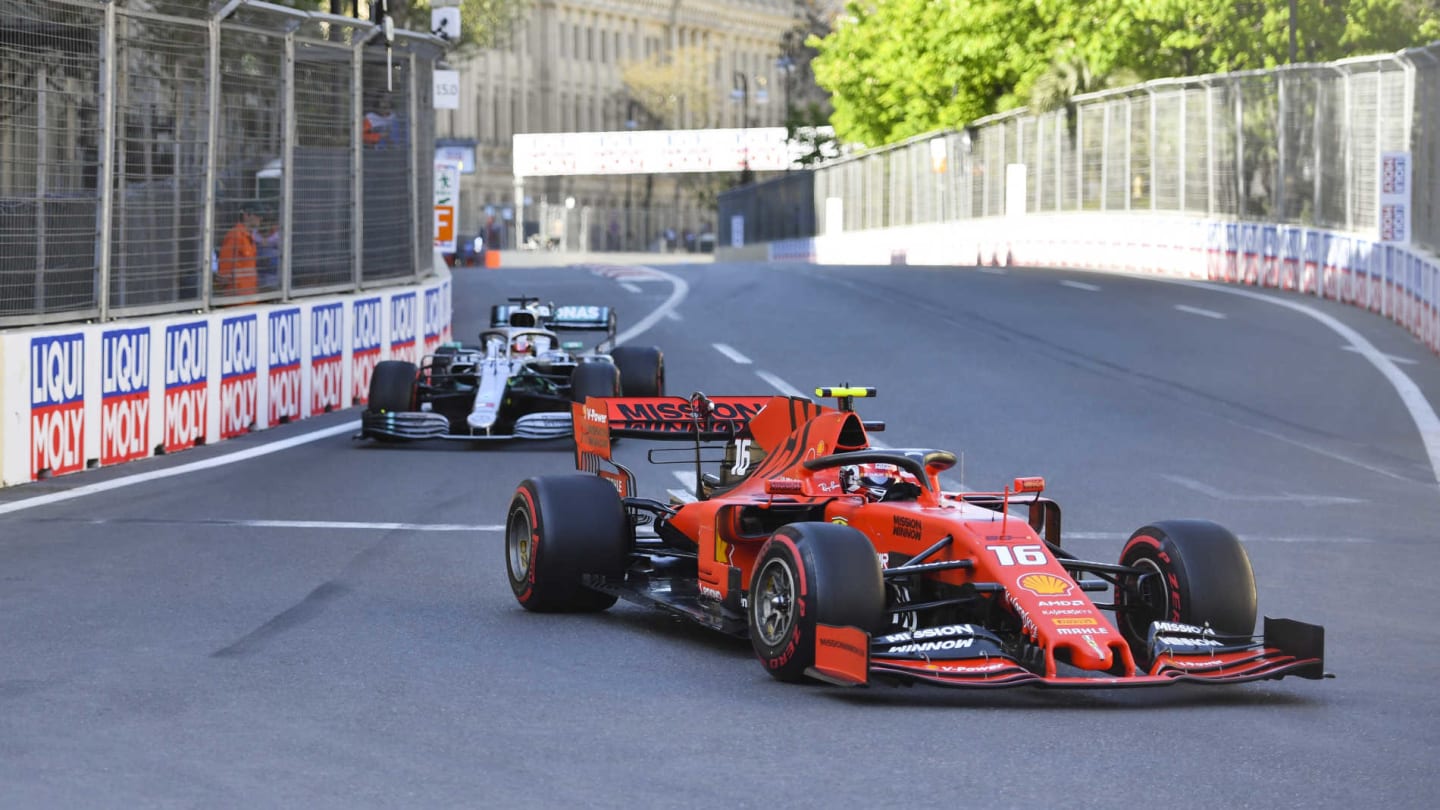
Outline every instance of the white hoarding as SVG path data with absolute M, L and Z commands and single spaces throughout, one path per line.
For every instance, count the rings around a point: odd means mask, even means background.
M 514 175 L 520 177 L 563 175 L 649 174 L 703 172 L 739 172 L 748 166 L 753 171 L 782 171 L 792 167 L 788 154 L 787 131 L 782 127 L 764 128 L 515 134 L 513 143 Z

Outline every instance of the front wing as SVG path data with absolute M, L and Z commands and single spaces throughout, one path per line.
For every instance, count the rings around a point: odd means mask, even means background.
M 374 413 L 367 411 L 362 413 L 360 437 L 382 438 L 396 440 L 415 440 L 438 439 L 461 441 L 543 440 L 570 437 L 573 431 L 571 414 L 563 412 L 544 412 L 521 415 L 516 421 L 511 433 L 452 433 L 449 419 L 440 413 L 415 411 Z
M 1103 689 L 1170 685 L 1178 683 L 1230 684 L 1292 676 L 1310 679 L 1332 677 L 1323 671 L 1323 627 L 1286 619 L 1265 618 L 1262 637 L 1212 650 L 1198 651 L 1176 649 L 1160 651 L 1148 673 L 1122 677 L 1103 673 L 1046 674 L 1013 658 L 1002 649 L 998 639 L 979 629 L 967 638 L 967 644 L 943 656 L 895 653 L 896 645 L 876 640 L 857 628 L 821 625 L 817 633 L 815 664 L 807 673 L 821 680 L 840 685 L 860 686 L 875 682 L 922 682 L 957 688 L 1000 688 L 1020 686 Z

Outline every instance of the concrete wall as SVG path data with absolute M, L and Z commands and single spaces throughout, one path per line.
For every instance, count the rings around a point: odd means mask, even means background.
M 437 257 L 437 276 L 420 284 L 264 306 L 242 306 L 203 313 L 0 331 L 0 486 L 178 451 L 366 402 L 370 373 L 380 359 L 418 359 L 451 337 L 452 291 L 451 277 Z
M 1435 351 L 1440 353 L 1440 259 L 1419 249 L 1391 244 L 1350 233 L 1272 223 L 1227 221 L 1172 215 L 1034 214 L 1011 218 L 993 218 L 844 233 L 765 244 L 767 261 L 802 261 L 824 264 L 884 265 L 889 264 L 1073 268 L 1205 280 L 1289 290 L 1365 308 L 1397 322 Z M 716 254 L 719 262 L 749 258 L 742 250 L 721 247 Z

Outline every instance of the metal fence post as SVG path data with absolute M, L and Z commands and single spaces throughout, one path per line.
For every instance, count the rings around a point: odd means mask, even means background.
M 405 63 L 409 85 L 408 102 L 408 119 L 412 137 L 408 139 L 411 161 L 411 169 L 409 176 L 408 210 L 417 213 L 420 209 L 420 192 L 419 183 L 421 146 L 418 136 L 418 102 L 416 97 L 418 92 L 415 67 L 415 54 L 411 51 Z M 421 246 L 428 227 L 421 222 L 418 214 L 413 214 L 412 231 L 414 235 L 416 257 L 423 254 Z M 417 261 L 413 269 L 413 277 L 418 280 L 430 271 L 429 267 L 422 268 Z M 433 144 L 430 161 L 433 161 Z
M 215 256 L 214 229 L 216 178 L 221 100 L 219 90 L 221 83 L 220 61 L 221 57 L 221 23 L 223 16 L 233 11 L 233 4 L 211 16 L 207 24 L 208 40 L 208 119 L 202 203 L 201 261 L 203 265 L 200 278 L 199 293 L 200 300 L 208 304 L 213 290 L 211 259 Z
M 49 76 L 48 66 L 42 63 L 36 66 L 36 122 L 37 138 L 36 161 L 36 229 L 37 249 L 35 267 L 34 307 L 36 312 L 43 312 L 45 308 L 45 289 L 44 276 L 46 261 L 47 182 L 49 158 L 48 107 L 47 103 Z
M 292 298 L 293 286 L 293 241 L 294 177 L 296 170 L 294 156 L 298 130 L 295 102 L 295 38 L 297 26 L 289 26 L 285 32 L 281 70 L 281 101 L 284 112 L 282 122 L 283 132 L 281 138 L 281 163 L 282 167 L 280 215 L 281 231 L 279 272 L 281 280 L 281 299 L 287 301 Z
M 1214 120 L 1214 87 L 1212 83 L 1207 82 L 1205 86 L 1206 106 L 1206 139 L 1207 161 L 1206 175 L 1207 183 L 1207 215 L 1212 216 L 1216 215 L 1216 181 L 1217 173 L 1215 161 L 1216 151 Z
M 102 35 L 100 61 L 101 70 L 99 103 L 101 122 L 101 130 L 98 149 L 97 182 L 99 193 L 97 216 L 98 249 L 96 290 L 99 322 L 109 320 L 110 295 L 113 188 L 115 149 L 116 92 L 118 71 L 116 45 L 117 10 L 114 1 L 105 4 L 105 20 Z
M 379 31 L 378 27 L 365 36 L 356 36 L 356 43 L 350 50 L 351 66 L 351 79 L 350 84 L 351 108 L 349 145 L 351 162 L 351 276 L 353 288 L 359 290 L 363 282 L 364 251 L 363 124 L 365 112 L 363 108 L 363 48 Z

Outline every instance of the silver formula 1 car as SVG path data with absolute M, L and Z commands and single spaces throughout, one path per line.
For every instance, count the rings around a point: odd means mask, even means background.
M 398 441 L 438 438 L 471 441 L 562 438 L 572 435 L 571 405 L 589 397 L 664 396 L 664 354 L 654 346 L 614 346 L 617 320 L 612 308 L 600 306 L 557 306 L 532 297 L 518 297 L 491 308 L 490 327 L 480 333 L 478 345 L 444 344 L 417 365 L 403 361 L 381 361 L 373 371 L 359 437 Z M 559 338 L 558 332 L 603 332 L 604 338 L 593 347 Z

